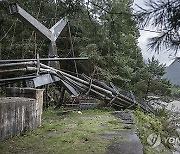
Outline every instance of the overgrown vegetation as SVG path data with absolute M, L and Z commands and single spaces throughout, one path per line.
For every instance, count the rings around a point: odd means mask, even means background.
M 121 140 L 125 139 L 121 135 L 110 138 L 102 137 L 102 134 L 108 134 L 118 130 L 127 129 L 133 129 L 127 124 L 120 123 L 115 117 L 110 114 L 113 110 L 109 108 L 82 111 L 66 112 L 49 108 L 43 112 L 42 126 L 39 128 L 31 132 L 23 132 L 21 136 L 6 140 L 0 143 L 0 152 L 4 154 L 9 153 L 58 153 L 69 154 L 73 153 L 77 154 L 82 153 L 104 153 L 106 149 L 113 141 Z M 168 144 L 164 142 L 164 139 L 171 136 L 178 136 L 173 126 L 168 124 L 167 119 L 169 113 L 163 109 L 159 109 L 156 116 L 152 114 L 146 114 L 139 109 L 132 112 L 135 116 L 135 123 L 137 131 L 143 145 L 143 149 L 145 154 L 158 154 L 156 153 L 165 154 L 168 152 L 173 150 L 172 144 Z M 160 134 L 162 140 L 161 145 L 155 148 L 148 144 L 147 141 L 148 136 L 153 133 Z
M 105 152 L 106 148 L 112 141 L 111 139 L 103 138 L 99 135 L 107 132 L 124 128 L 124 125 L 119 123 L 115 117 L 110 114 L 111 109 L 99 110 L 91 110 L 79 112 L 69 112 L 67 113 L 56 110 L 49 109 L 43 112 L 43 117 L 42 126 L 36 130 L 30 132 L 26 132 L 21 136 L 6 140 L 7 141 L 0 142 L 0 153 L 6 154 L 7 153 L 61 153 L 65 154 L 96 153 L 100 154 Z M 115 138 L 112 140 L 117 140 Z
M 138 130 L 139 136 L 143 145 L 144 150 L 143 148 L 145 154 L 155 154 L 159 153 L 162 154 L 166 154 L 173 151 L 174 149 L 173 144 L 165 141 L 168 137 L 172 137 L 174 136 L 178 138 L 179 136 L 175 128 L 176 128 L 175 123 L 171 122 L 170 123 L 170 118 L 172 115 L 172 113 L 171 113 L 164 108 L 157 110 L 157 114 L 156 116 L 152 114 L 146 114 L 139 109 L 138 109 L 134 111 L 133 112 L 135 116 L 135 122 L 137 130 Z M 154 147 L 148 143 L 147 139 L 151 134 L 155 134 L 160 136 L 161 140 L 161 144 L 159 146 L 155 147 Z M 154 141 L 155 144 L 157 137 Z
M 157 61 L 153 55 L 152 59 L 148 59 L 146 63 L 145 68 L 141 71 L 144 71 L 140 74 L 142 77 L 142 79 L 138 81 L 136 85 L 138 90 L 136 91 L 140 94 L 138 95 L 144 98 L 147 99 L 147 97 L 150 95 L 167 96 L 165 97 L 170 96 L 171 92 L 171 87 L 172 87 L 170 83 L 166 78 L 162 78 L 165 73 L 165 65 L 160 63 L 158 60 Z
M 174 86 L 173 85 L 171 94 L 172 98 L 173 98 L 177 100 L 179 100 L 180 98 L 180 87 L 178 86 Z

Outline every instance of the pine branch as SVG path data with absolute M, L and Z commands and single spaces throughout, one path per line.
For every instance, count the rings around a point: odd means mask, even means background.
M 140 28 L 144 28 L 147 26 L 151 26 L 162 32 L 157 36 L 150 39 L 149 40 L 149 45 L 148 43 L 149 48 L 158 52 L 163 48 L 163 47 L 168 49 L 166 50 L 172 49 L 176 52 L 179 50 L 180 46 L 180 39 L 179 35 L 180 27 L 180 3 L 176 0 L 160 0 L 156 2 L 155 0 L 147 0 L 145 4 L 148 9 L 145 9 L 141 7 L 139 7 L 140 11 L 137 11 L 136 16 L 137 21 Z

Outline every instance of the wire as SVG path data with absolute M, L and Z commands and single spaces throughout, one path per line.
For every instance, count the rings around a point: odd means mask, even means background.
M 13 34 L 11 41 L 10 48 L 11 50 L 14 42 L 15 33 L 16 31 L 16 27 L 17 23 L 15 23 L 13 33 Z
M 8 30 L 0 40 L 1 42 L 5 37 L 6 39 L 6 37 L 12 28 L 15 24 L 17 20 L 11 25 L 11 26 Z
M 161 33 L 163 32 L 157 31 L 156 31 L 148 29 L 136 28 L 139 30 L 151 32 L 156 33 Z

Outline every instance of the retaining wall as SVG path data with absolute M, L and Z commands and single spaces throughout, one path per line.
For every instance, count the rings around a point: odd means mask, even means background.
M 2 140 L 18 135 L 20 135 L 22 131 L 28 130 L 32 130 L 36 128 L 41 125 L 41 118 L 43 102 L 43 90 L 39 89 L 27 88 L 8 88 L 7 91 L 7 97 L 0 98 L 0 140 Z M 9 96 L 13 96 L 14 97 L 9 97 Z

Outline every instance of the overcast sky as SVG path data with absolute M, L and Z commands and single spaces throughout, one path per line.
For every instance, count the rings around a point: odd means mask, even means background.
M 154 55 L 156 58 L 157 59 L 162 63 L 166 64 L 168 66 L 174 59 L 172 58 L 175 58 L 169 55 L 172 53 L 168 52 L 168 53 L 164 51 L 161 51 L 160 54 L 155 53 L 151 51 L 147 51 L 147 46 L 148 38 L 152 37 L 158 34 L 156 34 L 156 33 L 144 31 L 140 30 L 140 35 L 141 35 L 138 40 L 139 43 L 138 44 L 142 50 L 142 52 L 144 59 L 146 59 L 150 58 Z M 133 8 L 136 9 L 138 9 L 135 6 L 135 4 L 137 4 L 142 7 L 144 7 L 144 0 L 134 0 L 134 4 Z

